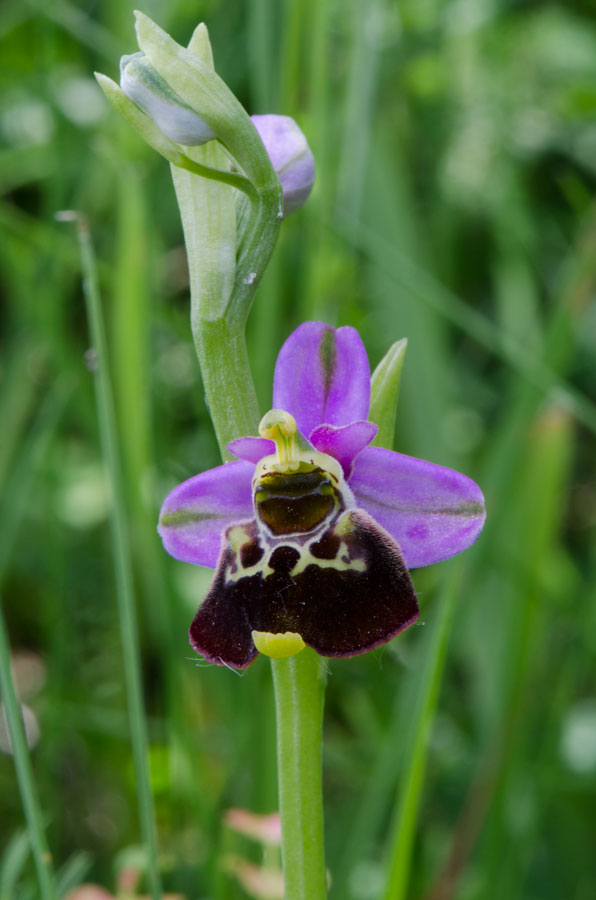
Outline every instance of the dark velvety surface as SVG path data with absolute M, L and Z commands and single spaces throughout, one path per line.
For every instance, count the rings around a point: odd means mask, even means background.
M 364 652 L 388 640 L 414 621 L 418 615 L 418 607 L 413 586 L 398 547 L 390 536 L 364 512 L 356 510 L 342 516 L 334 529 L 319 539 L 317 549 L 324 567 L 311 555 L 310 562 L 301 572 L 290 574 L 300 559 L 300 549 L 284 544 L 278 546 L 269 559 L 270 573 L 264 577 L 262 571 L 232 580 L 228 573 L 238 570 L 238 553 L 229 545 L 224 552 L 210 589 L 191 626 L 191 641 L 196 650 L 212 662 L 243 668 L 250 664 L 256 653 L 251 637 L 251 630 L 279 633 L 290 631 L 299 633 L 307 644 L 325 656 L 349 656 Z M 255 558 L 256 525 L 249 523 L 250 539 L 240 552 L 242 558 Z M 340 569 L 330 565 L 334 549 Z

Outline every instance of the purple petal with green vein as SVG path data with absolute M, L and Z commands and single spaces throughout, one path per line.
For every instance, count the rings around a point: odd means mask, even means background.
M 364 421 L 359 421 L 340 427 L 325 424 L 317 427 L 310 435 L 310 439 L 314 447 L 319 451 L 330 455 L 339 461 L 342 466 L 345 478 L 349 478 L 352 471 L 353 463 L 356 457 L 374 438 L 378 430 L 375 424 Z
M 288 411 L 295 417 L 299 431 L 308 436 L 315 427 L 322 423 L 340 426 L 367 419 L 370 396 L 370 370 L 365 348 L 356 330 L 348 326 L 336 329 L 322 322 L 307 322 L 298 327 L 285 342 L 278 357 L 275 371 L 273 401 L 274 408 Z
M 199 565 L 215 568 L 220 554 L 222 535 L 227 527 L 234 523 L 254 517 L 251 493 L 251 487 L 254 465 L 239 459 L 195 476 L 174 488 L 167 497 L 162 507 L 158 529 L 166 550 L 177 559 Z
M 479 487 L 469 477 L 444 467 L 377 447 L 367 447 L 355 460 L 353 474 L 349 482 L 358 506 L 365 510 L 394 537 L 401 549 L 408 568 L 425 566 L 453 556 L 469 547 L 477 537 L 485 520 L 484 499 Z

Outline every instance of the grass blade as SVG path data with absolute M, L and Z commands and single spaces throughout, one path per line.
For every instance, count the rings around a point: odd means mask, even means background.
M 147 854 L 147 868 L 150 891 L 154 900 L 161 900 L 162 891 L 157 859 L 157 842 L 153 803 L 148 766 L 148 739 L 141 684 L 140 661 L 130 548 L 124 500 L 124 490 L 119 458 L 118 440 L 112 392 L 107 364 L 106 343 L 95 260 L 88 223 L 76 213 L 64 213 L 59 217 L 63 220 L 76 220 L 80 248 L 84 290 L 91 342 L 96 354 L 97 363 L 95 376 L 96 392 L 102 451 L 113 496 L 111 519 L 112 542 L 128 704 L 131 740 L 136 777 L 141 831 Z

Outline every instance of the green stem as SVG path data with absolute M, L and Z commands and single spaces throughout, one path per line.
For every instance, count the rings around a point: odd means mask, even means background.
M 154 811 L 148 767 L 148 741 L 141 683 L 140 662 L 130 546 L 124 504 L 123 478 L 120 466 L 116 423 L 112 392 L 107 362 L 106 343 L 94 254 L 87 221 L 75 214 L 81 253 L 81 261 L 84 279 L 84 290 L 91 340 L 97 359 L 95 383 L 102 452 L 107 470 L 113 497 L 111 517 L 112 546 L 123 651 L 124 670 L 135 772 L 141 832 L 147 852 L 147 868 L 149 887 L 153 900 L 162 900 L 162 891 L 157 858 L 157 844 Z
M 0 682 L 5 713 L 12 746 L 15 768 L 28 828 L 28 832 L 38 877 L 41 900 L 55 900 L 56 895 L 51 856 L 46 839 L 40 806 L 38 801 L 20 706 L 15 693 L 10 664 L 10 649 L 3 614 L 0 606 Z
M 388 878 L 383 900 L 403 900 L 406 896 L 412 859 L 412 852 L 424 784 L 429 740 L 436 710 L 458 590 L 461 578 L 461 565 L 452 565 L 441 594 L 439 607 L 435 612 L 435 619 L 428 635 L 425 649 L 418 673 L 419 681 L 414 713 L 409 733 L 405 737 L 404 753 L 401 758 L 404 762 L 399 784 L 396 806 L 397 810 L 389 842 L 389 859 Z
M 259 420 L 259 409 L 245 342 L 245 326 L 252 299 L 274 249 L 280 226 L 281 187 L 278 182 L 271 188 L 264 189 L 252 200 L 244 199 L 237 209 L 235 193 L 229 186 L 206 180 L 172 165 L 172 174 L 183 226 L 189 269 L 191 297 L 191 326 L 208 406 L 223 458 L 231 459 L 225 445 L 234 438 L 256 433 Z M 205 147 L 192 149 L 196 158 L 212 167 L 225 165 L 225 152 L 214 141 Z
M 276 244 L 282 219 L 280 214 L 282 199 L 279 183 L 271 189 L 260 192 L 258 198 L 248 198 L 248 211 L 242 231 L 239 235 L 239 248 L 234 285 L 230 305 L 230 315 L 238 317 L 244 327 L 254 295 L 269 262 Z
M 288 658 L 272 660 L 277 718 L 277 736 L 279 799 L 282 830 L 282 851 L 285 887 L 285 900 L 325 900 L 327 892 L 324 849 L 322 786 L 322 728 L 325 682 L 321 660 L 309 647 Z
M 201 321 L 199 327 L 193 327 L 195 346 L 199 360 L 209 411 L 215 430 L 223 460 L 232 458 L 225 448 L 228 442 L 240 436 L 255 434 L 259 419 L 259 411 L 245 341 L 244 326 L 238 327 L 235 323 L 230 325 L 225 317 L 211 321 Z
M 197 32 L 190 51 L 180 47 L 146 17 L 137 14 L 138 41 L 159 73 L 192 108 L 200 109 L 221 140 L 189 151 L 189 157 L 199 165 L 224 172 L 226 150 L 241 167 L 255 188 L 255 195 L 237 196 L 229 186 L 199 177 L 172 165 L 172 174 L 183 225 L 190 275 L 192 332 L 202 374 L 207 403 L 224 461 L 230 456 L 225 447 L 233 438 L 256 433 L 260 413 L 245 344 L 245 326 L 254 294 L 272 254 L 280 228 L 283 205 L 282 188 L 256 130 L 237 101 L 213 71 L 211 53 L 201 33 Z M 273 661 L 278 727 L 279 784 L 286 900 L 325 900 L 326 886 L 323 840 L 322 777 L 321 773 L 323 690 L 318 657 L 307 648 L 294 657 Z
M 244 193 L 250 199 L 256 198 L 256 191 L 251 182 L 243 176 L 235 173 L 218 169 L 200 164 L 184 154 L 180 154 L 173 163 L 181 168 L 185 169 L 193 174 L 213 180 L 233 187 Z

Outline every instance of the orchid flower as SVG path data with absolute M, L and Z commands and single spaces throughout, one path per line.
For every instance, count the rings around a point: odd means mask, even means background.
M 294 654 L 307 645 L 323 656 L 354 656 L 385 643 L 416 620 L 419 608 L 408 570 L 444 560 L 468 548 L 478 536 L 485 518 L 483 494 L 473 480 L 451 469 L 371 445 L 378 427 L 367 420 L 370 401 L 370 370 L 365 348 L 356 330 L 350 327 L 334 328 L 322 322 L 304 322 L 283 345 L 276 363 L 272 410 L 261 420 L 260 437 L 242 437 L 227 445 L 236 460 L 190 478 L 168 494 L 161 511 L 159 531 L 167 551 L 179 560 L 216 569 L 213 582 L 190 627 L 191 645 L 208 661 L 241 669 L 253 662 L 258 650 L 274 657 Z

